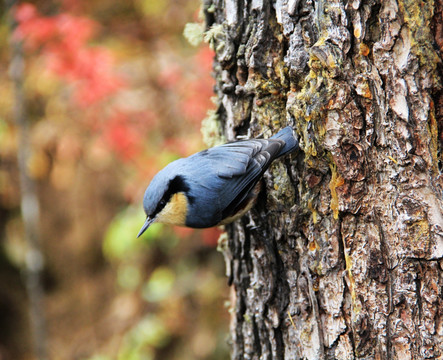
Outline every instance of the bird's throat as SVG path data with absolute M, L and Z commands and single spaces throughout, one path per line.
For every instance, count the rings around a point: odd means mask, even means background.
M 155 221 L 161 223 L 173 225 L 185 226 L 186 220 L 186 216 L 188 209 L 188 202 L 186 196 L 183 192 L 179 192 L 172 195 L 168 203 L 163 209 L 157 216 Z

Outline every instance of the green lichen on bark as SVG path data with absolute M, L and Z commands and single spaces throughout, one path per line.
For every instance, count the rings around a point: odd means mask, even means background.
M 204 143 L 209 147 L 220 145 L 226 142 L 226 138 L 224 137 L 222 128 L 220 120 L 218 115 L 215 110 L 211 109 L 212 110 L 208 110 L 206 118 L 202 120 L 201 131 Z
M 398 3 L 400 13 L 403 17 L 404 22 L 411 34 L 411 52 L 419 58 L 419 64 L 421 69 L 425 68 L 431 74 L 437 75 L 436 68 L 438 63 L 441 61 L 433 45 L 434 40 L 431 31 L 431 24 L 434 14 L 435 5 L 433 0 L 426 1 L 420 0 L 400 0 Z M 434 76 L 433 80 L 438 83 L 442 80 Z

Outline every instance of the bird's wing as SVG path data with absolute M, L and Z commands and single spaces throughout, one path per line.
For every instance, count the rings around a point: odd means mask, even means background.
M 217 175 L 223 178 L 231 178 L 249 173 L 253 176 L 260 173 L 263 168 L 266 168 L 279 152 L 284 145 L 283 141 L 255 139 L 230 143 L 208 149 L 207 154 L 217 173 Z
M 284 141 L 277 139 L 252 139 L 248 140 L 235 142 L 208 149 L 206 155 L 211 164 L 211 166 L 217 174 L 223 180 L 222 199 L 231 199 L 223 205 L 226 209 L 234 207 L 241 202 L 255 185 L 261 176 L 267 169 L 272 161 L 277 157 L 281 148 L 285 145 Z

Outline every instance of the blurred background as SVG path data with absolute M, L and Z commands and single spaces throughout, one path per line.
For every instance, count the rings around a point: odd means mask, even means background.
M 191 22 L 189 38 L 198 43 L 199 0 L 47 0 L 17 3 L 9 13 L 7 1 L 0 4 L 0 360 L 36 359 L 32 323 L 36 327 L 40 358 L 101 360 L 202 359 L 227 359 L 228 295 L 223 258 L 216 250 L 220 229 L 199 230 L 153 225 L 141 239 L 136 236 L 145 218 L 141 204 L 144 191 L 153 175 L 170 161 L 203 149 L 201 123 L 210 109 L 213 83 L 211 72 L 213 53 L 205 43 L 193 48 L 183 36 L 185 25 Z M 38 247 L 27 241 L 21 206 L 20 169 L 17 158 L 25 155 L 24 170 L 28 175 L 40 205 Z M 15 120 L 21 110 L 30 126 L 27 134 Z M 21 44 L 24 67 L 20 68 L 20 49 L 16 44 Z M 40 280 L 32 285 L 32 274 L 40 275 Z M 22 100 L 15 90 L 21 87 L 25 93 Z M 44 292 L 39 305 L 38 288 Z M 20 138 L 25 139 L 26 146 L 18 143 Z M 34 301 L 34 315 L 29 311 Z M 15 87 L 10 74 L 16 77 Z

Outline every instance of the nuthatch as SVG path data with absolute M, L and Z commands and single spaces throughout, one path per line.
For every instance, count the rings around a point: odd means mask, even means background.
M 269 139 L 253 139 L 236 141 L 204 150 L 188 157 L 177 160 L 169 164 L 154 177 L 144 194 L 143 205 L 147 218 L 138 235 L 140 237 L 153 222 L 184 226 L 195 228 L 206 228 L 230 223 L 245 214 L 254 204 L 260 189 L 259 181 L 273 160 L 297 149 L 298 141 L 291 127 L 287 126 Z

